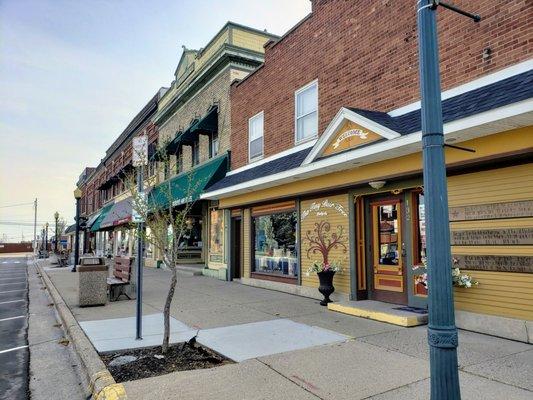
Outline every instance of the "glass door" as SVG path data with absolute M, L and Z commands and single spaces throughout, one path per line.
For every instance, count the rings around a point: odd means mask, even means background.
M 396 197 L 370 203 L 371 209 L 372 237 L 372 242 L 371 251 L 373 272 L 372 281 L 372 298 L 376 300 L 402 304 L 407 304 L 406 281 L 406 275 L 404 270 L 405 246 L 402 240 L 403 218 L 401 197 Z

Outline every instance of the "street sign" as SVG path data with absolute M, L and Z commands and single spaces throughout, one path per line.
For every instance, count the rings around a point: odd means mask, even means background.
M 147 165 L 148 161 L 148 139 L 147 135 L 141 135 L 133 138 L 132 145 L 133 149 L 132 156 L 132 162 L 134 167 L 138 167 L 140 166 Z

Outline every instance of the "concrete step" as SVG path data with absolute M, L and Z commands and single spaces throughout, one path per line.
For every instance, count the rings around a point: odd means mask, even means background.
M 370 300 L 364 300 L 362 301 L 352 301 L 329 303 L 328 308 L 329 310 L 360 317 L 388 323 L 405 327 L 410 327 L 427 324 L 428 318 L 427 312 L 416 312 L 398 309 L 406 306 Z
M 180 275 L 195 276 L 201 276 L 202 274 L 202 270 L 205 266 L 202 264 L 195 264 L 187 265 L 181 264 L 176 266 L 177 273 L 182 274 Z

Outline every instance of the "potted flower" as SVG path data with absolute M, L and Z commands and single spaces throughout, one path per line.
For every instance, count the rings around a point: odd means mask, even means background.
M 474 280 L 470 275 L 462 273 L 461 272 L 458 266 L 459 262 L 455 257 L 451 260 L 453 264 L 451 270 L 452 278 L 452 282 L 453 286 L 457 287 L 468 288 L 479 284 L 478 281 Z M 420 270 L 424 272 L 415 278 L 415 283 L 419 284 L 424 286 L 424 288 L 428 289 L 427 271 L 427 267 L 424 261 L 423 265 L 419 265 L 413 266 L 412 270 L 416 271 Z
M 326 307 L 331 301 L 329 297 L 335 290 L 333 284 L 333 280 L 335 273 L 341 271 L 340 265 L 338 263 L 334 262 L 331 263 L 327 261 L 323 262 L 319 262 L 315 261 L 312 265 L 307 272 L 307 276 L 310 276 L 311 273 L 316 273 L 319 279 L 320 284 L 318 289 L 320 293 L 325 297 L 319 304 Z

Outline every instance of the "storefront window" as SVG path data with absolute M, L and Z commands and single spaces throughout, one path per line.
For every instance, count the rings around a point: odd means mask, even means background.
M 185 229 L 183 234 L 178 245 L 179 248 L 202 248 L 202 241 L 201 237 L 202 229 L 202 220 L 200 216 L 187 216 L 185 222 Z
M 282 276 L 287 277 L 298 277 L 298 265 L 296 247 L 296 235 L 297 221 L 296 212 L 292 211 L 253 217 L 254 231 L 254 260 L 253 271 L 257 273 L 262 273 Z
M 398 221 L 397 204 L 389 204 L 387 205 L 382 205 L 378 207 L 379 250 L 379 263 L 382 265 L 399 265 L 398 240 Z
M 223 240 L 224 232 L 223 215 L 223 211 L 214 209 L 210 213 L 210 238 L 209 257 L 210 261 L 217 262 L 223 262 Z
M 417 209 L 418 213 L 417 224 L 417 253 L 415 256 L 415 265 L 426 265 L 426 240 L 425 217 L 425 211 L 424 194 L 420 192 L 417 196 Z

